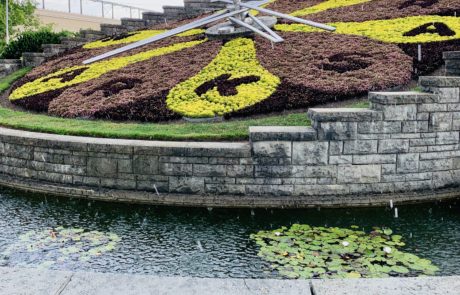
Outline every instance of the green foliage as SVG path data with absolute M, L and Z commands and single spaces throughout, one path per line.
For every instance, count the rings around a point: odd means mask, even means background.
M 2 254 L 7 257 L 10 264 L 19 266 L 36 265 L 46 268 L 55 265 L 58 267 L 64 265 L 85 263 L 96 257 L 114 250 L 121 239 L 115 233 L 105 233 L 97 231 L 86 231 L 83 229 L 58 227 L 37 231 L 30 231 L 20 236 L 17 242 L 9 246 Z
M 32 68 L 30 67 L 26 67 L 12 73 L 1 79 L 0 80 L 0 93 L 5 91 L 10 88 L 15 81 L 21 78 L 31 71 Z
M 350 229 L 340 228 L 312 227 L 308 225 L 293 224 L 291 228 L 284 227 L 273 231 L 263 231 L 250 236 L 261 247 L 258 255 L 271 263 L 271 267 L 285 277 L 290 278 L 301 278 L 305 279 L 316 278 L 379 278 L 393 276 L 407 276 L 432 275 L 439 269 L 428 260 L 420 258 L 415 255 L 403 252 L 397 249 L 405 245 L 402 241 L 402 236 L 394 235 L 391 229 L 382 229 L 376 228 L 370 233 L 358 230 L 355 225 Z
M 35 6 L 31 1 L 9 1 L 9 15 L 10 35 L 12 36 L 16 34 L 19 29 L 24 30 L 29 30 L 35 28 L 39 25 L 38 19 L 34 16 Z M 6 35 L 6 12 L 5 1 L 0 1 L 0 40 L 4 42 Z
M 65 31 L 58 33 L 53 32 L 48 28 L 42 28 L 36 31 L 27 31 L 20 34 L 17 39 L 13 40 L 4 48 L 2 53 L 1 58 L 10 59 L 17 59 L 21 57 L 23 52 L 42 52 L 42 44 L 61 44 L 61 38 L 66 37 L 70 35 L 70 33 Z

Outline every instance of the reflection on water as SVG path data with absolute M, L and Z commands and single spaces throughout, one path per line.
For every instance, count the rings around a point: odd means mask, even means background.
M 87 231 L 96 231 L 116 234 L 120 239 L 116 248 L 84 263 L 56 263 L 48 266 L 52 269 L 57 269 L 149 274 L 167 276 L 224 277 L 259 278 L 275 275 L 264 272 L 267 266 L 257 255 L 258 249 L 254 242 L 249 239 L 250 234 L 260 230 L 275 229 L 281 226 L 296 223 L 303 223 L 315 226 L 333 226 L 346 227 L 357 225 L 367 230 L 374 226 L 392 228 L 395 233 L 403 236 L 407 245 L 403 250 L 433 261 L 442 270 L 437 274 L 444 275 L 460 274 L 460 201 L 444 202 L 435 204 L 401 205 L 395 204 L 398 208 L 400 218 L 394 218 L 394 212 L 387 208 L 282 210 L 242 210 L 158 207 L 142 205 L 113 204 L 83 200 L 69 199 L 15 192 L 2 189 L 0 193 L 0 252 L 3 252 L 16 242 L 20 236 L 30 231 L 40 231 L 61 226 L 67 228 L 81 228 Z M 10 258 L 0 256 L 0 264 L 9 266 L 22 265 L 29 260 L 19 254 Z M 27 263 L 32 267 L 38 267 L 33 263 Z

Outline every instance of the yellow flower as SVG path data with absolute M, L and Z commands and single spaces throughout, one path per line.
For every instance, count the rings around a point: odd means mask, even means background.
M 98 62 L 88 65 L 79 65 L 63 69 L 25 84 L 12 92 L 9 98 L 12 101 L 58 89 L 82 83 L 99 77 L 109 72 L 120 69 L 129 65 L 155 57 L 178 51 L 198 45 L 206 41 L 207 40 L 197 40 L 199 41 L 184 42 L 139 53 L 131 56 L 114 58 Z M 70 76 L 76 76 L 71 79 L 62 79 L 66 74 Z
M 429 15 L 427 16 L 417 16 L 385 20 L 377 20 L 361 22 L 346 22 L 330 23 L 337 29 L 334 33 L 339 34 L 363 36 L 373 39 L 389 43 L 418 43 L 437 42 L 460 39 L 460 22 L 458 17 Z M 419 27 L 431 23 L 442 23 L 448 26 L 455 33 L 451 36 L 443 36 L 434 32 L 435 26 L 428 27 L 429 33 L 424 33 L 413 36 L 405 36 L 406 33 Z M 275 26 L 276 30 L 291 32 L 320 32 L 321 30 L 308 26 L 300 24 L 280 24 Z
M 222 49 L 214 60 L 197 75 L 179 84 L 171 90 L 167 98 L 168 108 L 187 117 L 210 117 L 219 116 L 251 106 L 267 98 L 276 91 L 277 86 L 280 84 L 280 79 L 269 72 L 262 67 L 257 60 L 256 55 L 256 49 L 252 40 L 243 38 L 239 38 L 230 41 L 224 45 Z M 228 81 L 242 78 L 241 83 L 235 86 L 236 90 L 236 94 L 226 95 L 222 95 L 215 84 L 211 86 L 202 94 L 197 93 L 197 89 L 205 83 L 209 83 L 219 78 L 230 84 Z

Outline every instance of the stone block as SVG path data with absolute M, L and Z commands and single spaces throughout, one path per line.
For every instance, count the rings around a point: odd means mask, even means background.
M 353 122 L 322 122 L 317 124 L 318 136 L 319 140 L 331 140 L 329 141 L 336 140 L 348 140 L 356 138 L 357 130 L 357 124 L 359 123 Z
M 292 185 L 246 185 L 245 188 L 245 194 L 248 195 L 263 196 L 267 195 L 272 196 L 289 196 L 293 195 L 294 190 L 294 186 Z
M 119 159 L 118 162 L 118 173 L 133 173 L 133 163 L 131 159 Z
M 250 138 L 251 142 L 264 141 L 311 141 L 316 140 L 317 136 L 316 130 L 310 127 L 284 126 L 258 126 L 249 128 Z
M 6 156 L 17 158 L 29 160 L 33 159 L 34 148 L 32 146 L 18 145 L 14 144 L 4 143 L 2 149 L 0 150 L 0 154 L 2 154 Z
M 252 146 L 254 157 L 284 158 L 291 157 L 291 142 L 285 141 L 266 141 L 262 142 L 253 142 Z
M 396 172 L 396 165 L 394 164 L 385 164 L 381 165 L 382 167 L 382 174 L 384 175 L 391 174 L 395 174 Z
M 343 166 L 338 166 L 337 182 L 345 184 L 350 183 L 375 183 L 380 181 L 381 177 L 381 165 L 345 165 Z
M 128 180 L 115 178 L 101 178 L 101 184 L 100 182 L 101 187 L 108 188 L 123 190 L 135 190 L 136 188 L 136 182 L 132 180 Z
M 343 152 L 343 145 L 344 145 L 343 141 L 330 141 L 329 144 L 329 155 L 341 155 Z
M 401 153 L 407 153 L 409 149 L 409 140 L 407 139 L 389 139 L 387 140 L 380 140 L 379 142 L 378 149 L 378 153 L 384 154 Z
M 422 146 L 426 146 L 435 145 L 436 143 L 436 138 L 423 138 L 421 139 L 410 139 L 410 146 L 413 147 Z
M 169 192 L 172 193 L 195 194 L 197 194 L 205 192 L 205 189 L 204 178 L 200 177 L 170 177 L 169 180 Z
M 140 155 L 135 155 L 134 154 L 132 163 L 133 173 L 142 175 L 145 174 L 151 175 L 153 174 L 157 174 L 159 170 L 159 165 L 158 160 L 160 159 L 156 156 Z
M 422 133 L 394 133 L 396 134 L 391 134 L 390 138 L 393 139 L 415 139 L 420 138 Z
M 372 154 L 377 153 L 378 140 L 355 140 L 353 141 L 345 141 L 344 144 L 344 154 Z
M 246 189 L 244 185 L 232 184 L 206 184 L 205 187 L 205 192 L 209 194 L 222 195 L 244 195 L 246 191 Z
M 253 177 L 254 175 L 254 166 L 252 165 L 228 165 L 226 166 L 227 176 L 230 177 Z
M 432 180 L 423 180 L 419 181 L 410 181 L 398 182 L 394 183 L 396 192 L 409 192 L 418 191 L 431 190 L 432 188 Z
M 328 156 L 329 142 L 319 142 L 315 141 L 313 142 L 293 142 L 292 159 L 292 164 L 297 165 L 303 164 L 308 165 L 323 165 L 328 163 Z
M 364 164 L 387 164 L 396 163 L 396 155 L 392 154 L 374 154 L 370 155 L 354 155 L 353 158 L 353 164 L 359 165 Z
M 235 184 L 236 182 L 236 178 L 230 177 L 205 177 L 205 184 Z
M 417 106 L 414 104 L 408 104 L 406 105 L 387 105 L 383 107 L 384 119 L 384 120 L 389 121 L 407 121 L 416 120 L 417 118 Z
M 296 185 L 294 188 L 294 195 L 299 196 L 327 196 L 344 195 L 349 193 L 349 185 L 332 184 L 334 185 Z
M 446 171 L 452 169 L 453 163 L 453 159 L 449 158 L 450 159 L 442 159 L 428 160 L 420 161 L 420 172 L 425 172 L 442 171 Z
M 419 154 L 415 153 L 411 153 L 413 154 L 401 154 L 397 155 L 397 172 L 400 173 L 405 173 L 418 172 L 419 166 Z
M 329 163 L 330 165 L 345 164 L 352 164 L 353 160 L 353 156 L 351 155 L 342 155 L 340 156 L 329 156 Z
M 444 145 L 444 144 L 448 145 L 451 144 L 455 144 L 459 143 L 459 132 L 438 132 L 437 135 L 436 140 L 436 144 L 440 145 Z
M 442 103 L 458 103 L 460 100 L 460 88 L 456 87 L 454 88 L 432 88 L 431 91 L 436 94 L 439 95 L 439 102 Z
M 446 112 L 438 112 L 436 113 L 432 113 L 430 114 L 429 127 L 430 131 L 448 131 L 452 130 L 452 113 Z
M 456 131 L 460 131 L 460 114 L 457 110 L 457 112 L 452 113 L 452 130 Z
M 404 174 L 406 181 L 413 181 L 424 180 L 428 180 L 432 179 L 432 173 L 430 172 L 424 172 L 420 173 L 412 173 Z
M 401 131 L 401 122 L 393 121 L 395 122 L 382 121 L 379 121 L 375 122 L 363 122 L 359 124 L 358 125 L 358 132 L 361 134 L 381 134 L 396 133 L 400 133 Z
M 192 176 L 193 174 L 193 164 L 187 164 L 167 163 L 162 163 L 159 165 L 160 169 L 160 174 L 171 176 Z
M 439 99 L 437 96 L 432 94 L 414 91 L 403 91 L 397 92 L 369 92 L 369 99 L 372 103 L 382 105 L 399 105 L 412 104 L 416 103 L 417 104 L 425 102 L 435 102 Z
M 402 122 L 402 133 L 411 133 L 428 132 L 429 128 L 429 126 L 428 121 L 410 121 L 406 122 Z M 416 119 L 419 120 L 421 119 Z
M 442 112 L 446 112 L 447 110 L 447 104 L 436 104 L 432 103 L 434 104 L 424 104 L 418 105 L 418 112 L 421 113 L 425 113 Z
M 88 158 L 87 163 L 87 170 L 88 176 L 104 177 L 108 177 L 115 176 L 117 173 L 117 159 L 105 158 Z
M 193 167 L 193 175 L 196 176 L 204 176 L 209 177 L 222 176 L 226 176 L 226 166 L 224 165 L 218 165 L 198 164 L 194 164 Z
M 455 88 L 460 87 L 460 77 L 456 77 L 436 76 L 429 76 L 425 77 L 419 77 L 419 84 L 423 87 L 430 88 L 434 87 L 441 88 Z
M 309 118 L 313 121 L 320 122 L 356 122 L 375 121 L 382 120 L 383 116 L 381 112 L 376 111 L 367 109 L 351 108 L 312 108 L 308 110 L 308 114 Z

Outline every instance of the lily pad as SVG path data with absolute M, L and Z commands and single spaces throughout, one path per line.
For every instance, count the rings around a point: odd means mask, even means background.
M 44 268 L 49 268 L 66 269 L 73 268 L 76 264 L 89 262 L 96 257 L 116 249 L 117 243 L 121 240 L 115 233 L 105 233 L 97 231 L 85 231 L 84 229 L 58 227 L 35 231 L 30 231 L 20 235 L 17 241 L 9 246 L 1 255 L 8 257 L 9 266 L 26 265 L 32 265 Z
M 369 233 L 358 231 L 358 227 L 354 225 L 351 229 L 341 228 L 312 227 L 308 225 L 294 224 L 289 228 L 285 227 L 271 231 L 262 231 L 250 236 L 261 247 L 258 256 L 272 263 L 271 267 L 283 277 L 308 279 L 315 278 L 381 278 L 391 276 L 414 276 L 431 275 L 440 270 L 428 260 L 399 250 L 404 244 L 400 235 L 392 235 L 393 231 L 387 228 L 383 229 L 375 228 Z

